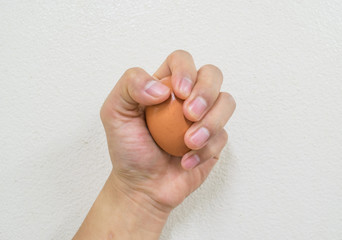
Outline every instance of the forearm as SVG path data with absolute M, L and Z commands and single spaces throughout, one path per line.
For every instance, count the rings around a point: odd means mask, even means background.
M 148 240 L 152 240 L 159 239 L 160 234 L 169 214 L 153 207 L 150 203 L 148 197 L 143 194 L 135 193 L 129 193 L 122 191 L 118 185 L 118 181 L 112 173 L 107 180 L 104 186 L 85 219 L 80 228 L 74 237 L 74 240 L 83 239 L 81 240 L 92 239 L 110 239 L 114 240 L 118 239 L 122 240 L 131 239 L 137 240 L 141 239 Z

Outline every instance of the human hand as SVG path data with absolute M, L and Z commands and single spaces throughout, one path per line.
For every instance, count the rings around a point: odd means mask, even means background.
M 104 188 L 109 190 L 101 192 L 108 192 L 115 189 L 113 194 L 101 194 L 106 196 L 112 195 L 130 202 L 130 204 L 122 204 L 123 200 L 114 203 L 121 206 L 126 217 L 139 218 L 134 220 L 140 228 L 145 232 L 153 233 L 150 237 L 140 237 L 144 239 L 157 239 L 171 210 L 181 203 L 184 199 L 202 184 L 219 158 L 220 153 L 227 142 L 228 136 L 223 127 L 235 110 L 235 102 L 232 96 L 225 92 L 220 92 L 223 77 L 221 71 L 213 65 L 204 65 L 197 72 L 192 56 L 185 51 L 179 50 L 169 55 L 165 61 L 152 76 L 139 68 L 132 68 L 125 72 L 107 98 L 102 107 L 100 113 L 107 137 L 108 147 L 113 166 L 113 170 Z M 182 157 L 171 156 L 158 147 L 152 138 L 146 126 L 144 111 L 145 106 L 154 105 L 164 101 L 170 96 L 170 89 L 157 81 L 171 75 L 173 89 L 176 96 L 184 100 L 183 111 L 186 118 L 194 122 L 184 136 L 185 143 L 191 150 Z
M 191 55 L 184 51 L 179 51 L 172 52 L 152 77 L 140 68 L 133 68 L 126 71 L 106 100 L 101 110 L 101 118 L 107 135 L 109 151 L 113 165 L 113 174 L 120 183 L 120 187 L 122 187 L 148 195 L 162 210 L 169 211 L 179 204 L 192 192 L 201 185 L 218 159 L 220 153 L 227 141 L 227 133 L 223 128 L 235 109 L 234 99 L 227 92 L 219 92 L 223 78 L 221 71 L 213 65 L 205 65 L 197 71 Z M 170 96 L 170 89 L 153 79 L 160 79 L 172 75 L 172 83 L 176 96 L 184 100 L 184 115 L 190 120 L 195 122 L 185 134 L 185 143 L 192 150 L 180 158 L 169 155 L 157 146 L 146 127 L 144 116 L 144 106 L 161 103 Z

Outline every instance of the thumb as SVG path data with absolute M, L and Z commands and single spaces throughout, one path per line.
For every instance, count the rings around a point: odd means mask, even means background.
M 170 96 L 170 88 L 164 85 L 140 68 L 131 68 L 124 73 L 106 99 L 101 109 L 101 118 L 104 123 L 116 119 L 126 119 L 141 116 L 141 106 L 154 105 L 164 101 Z

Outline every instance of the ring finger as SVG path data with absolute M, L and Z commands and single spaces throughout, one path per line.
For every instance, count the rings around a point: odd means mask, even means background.
M 189 128 L 185 134 L 184 139 L 186 145 L 191 149 L 199 149 L 206 145 L 210 140 L 211 136 L 215 136 L 224 126 L 232 115 L 235 109 L 236 104 L 233 98 L 230 94 L 225 92 L 221 92 L 214 105 L 204 117 L 201 121 L 195 123 Z

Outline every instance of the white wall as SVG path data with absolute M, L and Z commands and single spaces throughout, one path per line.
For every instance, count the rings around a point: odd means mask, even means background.
M 36 1 L 0 0 L 0 233 L 0 239 L 71 239 L 101 188 L 110 170 L 110 165 L 104 133 L 99 118 L 99 109 L 104 99 L 126 68 L 140 66 L 152 73 L 169 53 L 176 49 L 186 49 L 192 53 L 198 67 L 209 62 L 221 67 L 225 77 L 223 89 L 232 93 L 237 102 L 237 111 L 227 127 L 230 134 L 230 143 L 225 149 L 220 161 L 205 184 L 173 212 L 163 233 L 161 240 L 206 239 L 255 239 L 342 240 L 342 0 L 291 0 L 167 1 L 98 1 L 84 0 Z

